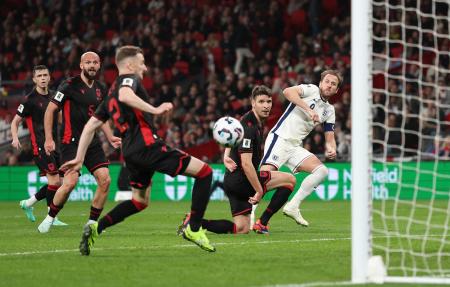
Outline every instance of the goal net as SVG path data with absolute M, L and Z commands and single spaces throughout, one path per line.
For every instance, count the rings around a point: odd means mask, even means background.
M 367 218 L 369 223 L 367 279 L 388 282 L 434 283 L 450 283 L 450 94 L 450 0 L 372 0 L 369 5 L 369 20 L 368 28 L 370 32 L 368 64 L 369 117 L 368 121 L 369 141 L 366 157 L 368 157 L 369 203 L 365 206 L 371 210 Z M 353 135 L 353 143 L 358 143 L 358 137 Z

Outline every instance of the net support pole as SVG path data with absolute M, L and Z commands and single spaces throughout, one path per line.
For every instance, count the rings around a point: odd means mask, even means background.
M 370 88 L 371 51 L 372 47 L 371 42 L 371 32 L 369 22 L 371 18 L 370 0 L 351 0 L 351 102 L 352 124 L 352 199 L 351 210 L 352 218 L 351 222 L 352 226 L 352 283 L 363 283 L 368 281 L 368 263 L 371 251 L 370 244 L 370 208 L 371 204 L 370 163 L 371 159 L 369 146 L 370 125 Z

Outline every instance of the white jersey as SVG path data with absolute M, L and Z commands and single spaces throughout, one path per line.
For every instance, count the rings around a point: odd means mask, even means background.
M 314 129 L 315 124 L 306 112 L 295 104 L 290 103 L 286 110 L 272 129 L 271 132 L 286 140 L 301 143 L 306 136 Z M 320 120 L 320 124 L 324 124 L 324 131 L 333 131 L 335 122 L 335 113 L 334 106 L 329 103 L 322 100 L 318 86 L 311 84 L 302 84 L 298 86 L 301 87 L 303 91 L 301 98 L 306 102 L 308 106 L 318 114 Z

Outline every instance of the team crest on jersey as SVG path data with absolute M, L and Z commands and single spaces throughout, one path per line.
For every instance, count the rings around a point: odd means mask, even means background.
M 250 148 L 251 146 L 251 140 L 249 139 L 245 139 L 244 137 L 243 141 L 243 145 L 242 143 L 243 148 Z
M 272 158 L 274 161 L 277 161 L 279 157 L 277 155 L 273 155 Z
M 134 80 L 130 78 L 124 78 L 122 82 L 122 86 L 127 86 L 132 87 Z
M 64 97 L 64 94 L 58 91 L 55 96 L 54 99 L 59 102 L 61 102 Z
M 24 109 L 24 108 L 23 104 L 21 104 L 19 105 L 17 111 L 18 109 L 18 112 L 22 113 Z

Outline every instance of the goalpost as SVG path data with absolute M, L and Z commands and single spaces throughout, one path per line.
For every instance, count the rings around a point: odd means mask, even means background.
M 352 74 L 352 248 L 352 283 L 374 282 L 423 283 L 450 284 L 450 163 L 446 143 L 450 146 L 450 0 L 352 0 Z

